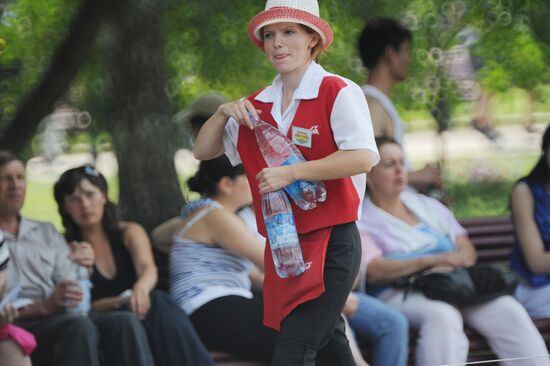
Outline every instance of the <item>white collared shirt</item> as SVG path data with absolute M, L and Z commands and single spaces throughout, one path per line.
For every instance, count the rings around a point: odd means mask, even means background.
M 51 223 L 40 222 L 21 217 L 17 237 L 4 231 L 5 243 L 8 247 L 10 255 L 10 260 L 7 270 L 7 284 L 9 289 L 17 285 L 21 286 L 20 297 L 28 298 L 36 302 L 47 299 L 53 292 L 57 284 L 64 280 L 75 280 L 77 267 L 68 257 L 70 253 L 69 245 Z
M 280 131 L 286 135 L 298 108 L 300 100 L 314 99 L 318 97 L 319 89 L 324 78 L 328 76 L 337 76 L 345 82 L 346 86 L 340 90 L 332 109 L 330 120 L 335 142 L 340 150 L 368 149 L 373 153 L 373 164 L 379 163 L 379 155 L 374 140 L 374 135 L 368 106 L 362 90 L 358 85 L 349 80 L 325 71 L 318 63 L 311 62 L 303 76 L 298 87 L 295 91 L 291 102 L 286 110 L 282 113 L 283 87 L 281 78 L 278 74 L 270 85 L 257 95 L 254 99 L 261 102 L 274 104 L 270 113 L 277 124 Z M 236 147 L 237 145 L 239 124 L 231 117 L 225 127 L 223 142 L 226 154 L 233 165 L 240 164 L 241 160 Z

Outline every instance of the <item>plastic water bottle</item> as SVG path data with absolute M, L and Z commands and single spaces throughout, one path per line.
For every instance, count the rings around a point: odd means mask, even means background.
M 86 316 L 90 310 L 91 306 L 91 289 L 92 285 L 89 279 L 89 274 L 87 269 L 83 266 L 78 265 L 76 275 L 77 273 L 77 279 L 80 288 L 82 292 L 82 299 L 78 305 L 74 307 L 67 307 L 65 311 L 69 313 L 76 314 Z
M 270 167 L 277 167 L 287 165 L 291 165 L 306 161 L 297 147 L 283 134 L 276 128 L 261 120 L 255 120 L 250 114 L 250 118 L 254 121 L 254 129 L 259 148 L 266 163 Z M 316 207 L 316 202 L 324 202 L 326 199 L 326 187 L 322 181 L 306 181 L 300 180 L 292 183 L 284 188 L 297 206 L 304 210 L 309 210 Z
M 284 278 L 291 276 L 297 276 L 304 272 L 305 268 L 298 236 L 290 203 L 283 190 L 276 191 L 267 193 L 262 196 L 262 210 L 273 258 L 276 271 L 279 277 Z

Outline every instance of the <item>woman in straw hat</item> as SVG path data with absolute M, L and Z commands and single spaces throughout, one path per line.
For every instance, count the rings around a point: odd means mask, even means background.
M 195 147 L 195 156 L 202 160 L 211 159 L 225 153 L 234 165 L 242 162 L 252 189 L 255 212 L 259 231 L 266 237 L 265 225 L 261 213 L 261 194 L 280 189 L 297 180 L 324 180 L 327 190 L 327 199 L 312 210 L 304 211 L 291 204 L 307 270 L 299 276 L 282 279 L 276 275 L 270 249 L 265 251 L 264 312 L 264 324 L 280 331 L 272 360 L 273 365 L 314 365 L 316 361 L 332 365 L 354 365 L 353 360 L 344 331 L 344 321 L 340 314 L 357 275 L 361 253 L 360 239 L 355 223 L 360 214 L 361 201 L 364 194 L 366 174 L 379 159 L 374 139 L 368 107 L 361 89 L 353 82 L 327 72 L 315 61 L 320 53 L 328 49 L 334 37 L 330 25 L 320 17 L 317 0 L 268 0 L 264 10 L 251 19 L 248 29 L 251 40 L 264 53 L 278 74 L 271 85 L 254 93 L 245 99 L 222 104 L 199 132 Z M 289 136 L 301 151 L 307 161 L 291 166 L 268 168 L 260 152 L 253 129 L 253 120 L 261 118 Z

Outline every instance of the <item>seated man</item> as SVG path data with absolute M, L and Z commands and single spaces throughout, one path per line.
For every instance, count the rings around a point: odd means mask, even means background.
M 21 216 L 20 211 L 24 202 L 26 189 L 25 168 L 23 162 L 10 152 L 0 151 L 0 228 L 3 232 L 10 253 L 11 261 L 8 267 L 7 280 L 8 286 L 21 285 L 21 297 L 32 299 L 33 303 L 21 309 L 16 324 L 33 333 L 39 345 L 31 357 L 34 365 L 52 364 L 58 366 L 89 365 L 93 366 L 100 365 L 98 353 L 98 338 L 96 328 L 88 317 L 66 313 L 67 304 L 77 304 L 82 298 L 81 292 L 75 289 L 76 266 L 70 259 L 70 248 L 62 237 L 51 224 L 30 220 Z M 87 244 L 71 257 L 85 257 L 93 263 L 93 252 Z

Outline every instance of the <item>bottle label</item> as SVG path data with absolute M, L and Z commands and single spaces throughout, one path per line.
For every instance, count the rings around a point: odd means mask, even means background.
M 303 192 L 307 190 L 310 183 L 302 180 L 298 180 L 284 187 L 284 189 L 289 195 L 295 201 L 301 197 Z M 293 165 L 300 162 L 294 155 L 290 155 L 287 160 L 282 163 L 282 166 L 288 166 Z
M 78 305 L 74 307 L 70 307 L 66 308 L 66 312 L 74 314 L 87 315 L 91 307 L 91 290 L 92 284 L 90 280 L 86 279 L 78 280 L 80 289 L 82 292 L 82 300 Z
M 277 213 L 265 219 L 265 223 L 271 248 L 273 250 L 294 245 L 299 243 L 294 221 L 294 219 L 291 213 Z

